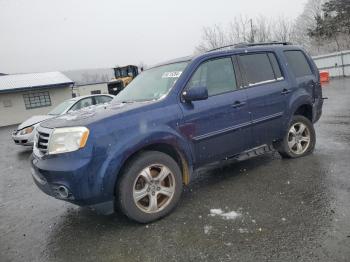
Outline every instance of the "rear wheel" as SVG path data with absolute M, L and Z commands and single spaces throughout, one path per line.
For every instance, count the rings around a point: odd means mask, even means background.
M 315 145 L 316 141 L 316 137 L 315 132 L 313 125 L 310 120 L 303 116 L 299 115 L 295 115 L 292 120 L 289 127 L 287 132 L 283 140 L 280 144 L 278 148 L 278 152 L 280 153 L 282 157 L 289 158 L 294 158 L 301 157 L 313 152 Z
M 169 214 L 175 207 L 178 202 L 182 192 L 182 178 L 180 169 L 177 163 L 169 156 L 163 153 L 155 151 L 147 151 L 140 154 L 127 165 L 117 186 L 118 200 L 120 209 L 125 215 L 134 220 L 141 223 L 147 223 L 156 220 Z

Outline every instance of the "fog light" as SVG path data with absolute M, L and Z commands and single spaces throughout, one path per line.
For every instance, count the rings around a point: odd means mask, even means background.
M 69 190 L 64 186 L 59 186 L 57 189 L 58 196 L 61 198 L 65 199 L 69 197 Z

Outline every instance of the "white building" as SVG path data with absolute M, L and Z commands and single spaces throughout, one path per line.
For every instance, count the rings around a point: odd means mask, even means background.
M 76 96 L 81 96 L 95 94 L 108 94 L 108 90 L 107 83 L 103 82 L 101 83 L 89 83 L 77 85 L 77 83 L 73 88 L 73 95 Z
M 0 76 L 0 126 L 6 126 L 20 123 L 32 116 L 46 114 L 61 102 L 72 97 L 72 89 L 74 82 L 60 72 L 48 72 L 46 73 L 18 74 L 10 75 L 4 75 Z
M 65 71 L 61 72 L 71 79 L 72 79 L 75 84 L 73 88 L 73 96 L 79 96 L 95 94 L 108 94 L 108 90 L 107 83 L 114 77 L 114 73 L 113 69 L 109 68 L 100 68 L 96 69 L 84 69 Z

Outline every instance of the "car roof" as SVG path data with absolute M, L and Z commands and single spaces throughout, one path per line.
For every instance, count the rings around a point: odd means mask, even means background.
M 155 65 L 149 68 L 149 69 L 170 64 L 184 62 L 188 62 L 197 59 L 208 57 L 213 57 L 222 55 L 226 54 L 227 55 L 232 55 L 245 52 L 259 52 L 266 51 L 281 50 L 279 49 L 286 50 L 299 50 L 303 49 L 299 46 L 293 45 L 291 43 L 287 43 L 281 42 L 282 43 L 274 42 L 269 43 L 261 43 L 261 45 L 258 43 L 251 46 L 248 43 L 247 45 L 241 44 L 236 47 L 233 45 L 220 48 L 195 55 L 182 57 L 166 61 Z
M 171 64 L 183 62 L 187 62 L 192 60 L 195 57 L 193 56 L 184 56 L 186 57 L 174 58 L 176 59 L 167 60 L 167 61 L 156 64 L 147 69 L 147 70 L 152 68 L 156 68 L 157 67 L 166 65 Z

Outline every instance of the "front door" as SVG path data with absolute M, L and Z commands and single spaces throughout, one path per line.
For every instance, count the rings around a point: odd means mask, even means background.
M 184 102 L 180 105 L 183 111 L 184 117 L 180 127 L 181 132 L 187 137 L 194 153 L 195 163 L 199 165 L 224 159 L 227 157 L 237 154 L 246 149 L 247 141 L 251 140 L 250 123 L 250 116 L 247 107 L 245 90 L 237 88 L 237 81 L 231 57 L 225 57 L 217 59 L 206 61 L 199 66 L 188 83 L 186 89 L 197 86 L 206 86 L 208 90 L 209 99 L 187 103 Z

